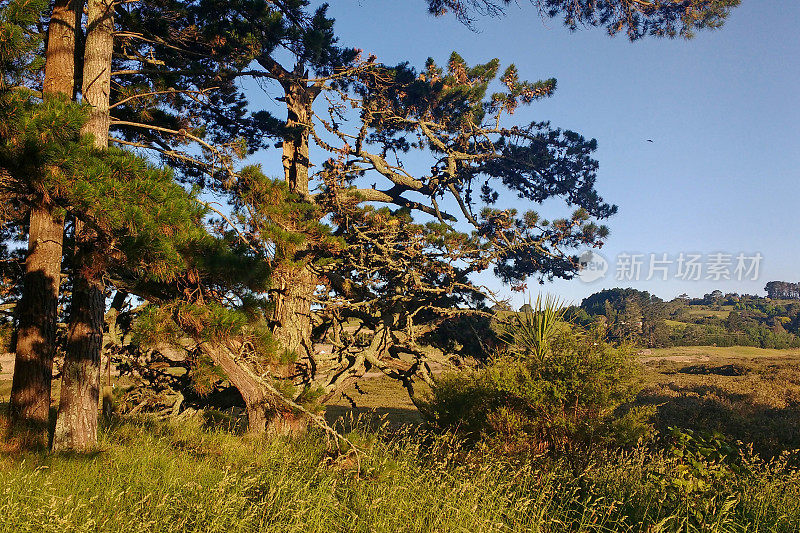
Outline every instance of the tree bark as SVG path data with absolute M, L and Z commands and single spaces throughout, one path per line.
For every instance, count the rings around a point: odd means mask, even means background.
M 15 364 L 10 403 L 12 420 L 15 426 L 27 428 L 31 442 L 36 446 L 42 446 L 46 443 L 51 395 L 51 387 L 63 243 L 63 220 L 43 196 L 31 209 L 29 216 L 29 238 L 22 295 L 18 308 L 18 324 Z M 43 92 L 44 96 L 62 94 L 72 99 L 75 95 L 77 34 L 82 3 L 77 0 L 56 0 L 49 20 Z
M 103 317 L 105 306 L 105 299 L 102 284 L 92 277 L 77 274 L 74 281 L 72 304 L 66 356 L 62 376 L 61 395 L 53 444 L 53 451 L 73 450 L 78 452 L 92 449 L 97 444 L 97 434 L 100 378 L 100 361 L 103 333 Z M 78 255 L 85 256 L 87 252 L 83 250 Z
M 317 283 L 316 275 L 302 261 L 303 246 L 299 246 L 290 257 L 286 251 L 279 250 L 280 264 L 273 274 L 273 286 L 271 293 L 274 304 L 274 310 L 272 315 L 273 333 L 284 349 L 295 354 L 298 359 L 313 357 L 311 307 Z M 317 90 L 307 86 L 305 81 L 292 78 L 283 81 L 288 114 L 286 135 L 284 136 L 282 161 L 285 173 L 285 180 L 291 192 L 305 198 L 309 196 L 309 131 L 311 116 L 311 107 Z
M 50 209 L 44 206 L 37 206 L 31 209 L 28 254 L 26 259 L 23 295 L 18 308 L 18 328 L 14 371 L 10 403 L 12 422 L 16 428 L 25 431 L 32 447 L 46 446 L 51 398 L 51 385 L 57 323 L 58 305 L 63 238 L 63 221 L 55 217 Z
M 286 434 L 303 432 L 309 423 L 303 415 L 292 413 L 281 399 L 276 397 L 242 366 L 244 363 L 237 361 L 230 350 L 225 346 L 214 343 L 201 343 L 200 348 L 217 365 L 222 369 L 231 383 L 241 394 L 246 406 L 246 412 L 248 420 L 248 433 L 259 435 L 264 434 Z
M 309 194 L 309 129 L 311 119 L 312 105 L 316 90 L 307 86 L 305 81 L 292 78 L 283 82 L 287 112 L 287 125 L 282 147 L 283 148 L 282 161 L 285 173 L 286 182 L 291 192 L 304 196 Z
M 313 350 L 311 305 L 317 284 L 317 277 L 306 265 L 282 264 L 273 272 L 271 294 L 273 298 L 274 306 L 272 320 L 274 324 L 273 333 L 283 348 L 294 355 L 297 361 L 313 357 Z
M 56 0 L 53 7 L 48 28 L 45 70 L 45 78 L 43 82 L 43 95 L 65 94 L 71 99 L 75 99 L 80 75 L 77 58 L 78 50 L 77 42 L 80 29 L 80 17 L 84 2 L 80 0 Z
M 77 219 L 75 225 L 76 256 L 73 275 L 74 283 L 70 324 L 56 428 L 53 441 L 53 451 L 73 450 L 86 451 L 96 446 L 103 328 L 105 309 L 105 290 L 102 278 L 102 257 L 98 254 L 96 236 Z M 92 134 L 96 148 L 107 148 L 110 118 L 109 107 L 111 64 L 113 49 L 113 2 L 109 0 L 89 0 L 86 45 L 85 45 L 82 98 L 91 105 L 90 117 L 83 129 L 83 133 Z

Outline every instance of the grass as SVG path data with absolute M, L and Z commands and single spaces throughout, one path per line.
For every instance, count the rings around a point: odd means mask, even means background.
M 396 380 L 385 377 L 381 377 L 361 381 L 357 386 L 352 386 L 334 397 L 326 405 L 326 417 L 331 424 L 341 420 L 347 421 L 350 415 L 357 415 L 362 418 L 384 418 L 396 427 L 405 424 L 420 424 L 422 419 L 417 409 L 411 401 L 405 388 Z M 423 393 L 429 389 L 423 382 L 414 385 Z
M 735 359 L 748 358 L 777 357 L 775 358 L 800 358 L 800 349 L 767 349 L 755 347 L 743 346 L 722 347 L 712 346 L 681 346 L 683 347 L 655 348 L 650 350 L 652 357 L 672 357 L 676 356 L 699 357 L 722 357 Z
M 694 317 L 714 317 L 724 319 L 728 317 L 732 309 L 722 310 L 715 310 L 702 308 L 688 307 L 687 310 L 687 314 Z
M 103 429 L 99 451 L 82 457 L 0 452 L 0 532 L 122 531 L 129 532 L 299 531 L 427 531 L 645 532 L 670 531 L 800 531 L 800 477 L 797 452 L 780 453 L 800 447 L 800 350 L 768 350 L 746 347 L 684 347 L 654 350 L 641 358 L 646 385 L 636 402 L 656 407 L 655 424 L 664 431 L 668 426 L 717 431 L 753 446 L 755 454 L 746 451 L 735 468 L 723 461 L 689 458 L 658 443 L 616 453 L 600 451 L 576 463 L 544 457 L 509 459 L 482 449 L 467 451 L 449 437 L 424 435 L 418 414 L 399 385 L 384 378 L 368 380 L 345 392 L 369 418 L 342 424 L 361 451 L 358 455 L 333 450 L 325 437 L 314 432 L 295 439 L 256 439 L 225 430 L 225 424 L 207 427 L 197 418 L 181 424 L 154 423 L 143 420 L 117 421 Z M 348 399 L 335 397 L 328 418 L 352 414 Z M 376 429 L 375 416 L 393 422 Z
M 640 404 L 657 406 L 656 422 L 659 427 L 677 426 L 685 428 L 718 431 L 733 439 L 752 444 L 756 451 L 766 456 L 771 456 L 787 450 L 800 448 L 800 373 L 800 349 L 781 350 L 746 347 L 677 347 L 651 350 L 650 354 L 640 358 L 644 365 L 646 386 L 637 399 Z
M 429 439 L 412 433 L 357 432 L 350 435 L 363 450 L 359 465 L 353 454 L 338 455 L 327 448 L 323 436 L 313 433 L 297 439 L 252 439 L 224 431 L 203 429 L 199 423 L 176 425 L 128 421 L 105 429 L 99 451 L 89 456 L 0 455 L 0 532 L 124 531 L 129 532 L 214 532 L 275 531 L 288 532 L 371 531 L 377 532 L 416 531 L 479 532 L 488 531 L 595 532 L 626 531 L 796 531 L 800 524 L 800 477 L 783 463 L 754 462 L 733 482 L 715 483 L 713 496 L 672 490 L 664 481 L 679 473 L 681 464 L 669 455 L 640 448 L 626 453 L 607 455 L 581 469 L 543 458 L 516 462 L 480 453 L 465 454 L 448 438 Z
M 11 381 L 0 380 L 0 402 L 10 397 L 11 389 Z
M 655 424 L 662 430 L 674 426 L 697 430 L 719 431 L 731 439 L 753 444 L 756 451 L 766 456 L 772 456 L 782 451 L 800 448 L 800 365 L 800 349 L 783 350 L 741 347 L 692 346 L 654 349 L 638 358 L 642 363 L 644 388 L 637 399 L 638 404 L 656 407 Z M 363 415 L 373 412 L 378 416 L 385 416 L 395 427 L 408 423 L 417 424 L 421 422 L 420 416 L 400 384 L 386 377 L 361 382 L 358 390 L 351 388 L 345 392 L 358 406 L 357 412 Z M 327 409 L 330 421 L 350 412 L 350 404 L 343 396 L 336 396 Z

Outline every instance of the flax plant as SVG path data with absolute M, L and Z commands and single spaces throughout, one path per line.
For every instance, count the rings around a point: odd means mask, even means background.
M 521 358 L 535 357 L 540 363 L 546 359 L 550 351 L 550 341 L 559 330 L 558 324 L 563 323 L 566 307 L 563 300 L 549 293 L 543 297 L 540 293 L 533 302 L 529 297 L 529 305 L 523 307 L 521 311 L 508 317 L 505 323 L 501 325 L 500 337 L 509 347 L 510 352 Z

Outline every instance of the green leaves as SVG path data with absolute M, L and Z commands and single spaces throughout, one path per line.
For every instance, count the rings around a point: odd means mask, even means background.
M 340 241 L 331 235 L 331 228 L 320 220 L 324 215 L 319 205 L 307 201 L 299 195 L 290 192 L 288 186 L 284 181 L 271 179 L 264 175 L 259 165 L 251 165 L 242 169 L 232 192 L 231 203 L 240 222 L 246 229 L 256 246 L 276 246 L 274 258 L 279 261 L 293 262 L 295 253 L 299 248 L 304 247 L 317 252 L 317 259 L 323 260 L 340 246 Z M 271 255 L 267 250 L 262 250 L 264 257 Z
M 611 36 L 622 32 L 632 41 L 646 36 L 691 38 L 697 30 L 720 28 L 733 8 L 740 4 L 740 0 L 678 0 L 660 1 L 618 0 L 530 0 L 539 15 L 554 18 L 561 18 L 566 26 L 573 30 L 583 27 L 603 27 Z M 460 21 L 470 25 L 475 15 L 485 15 L 496 16 L 504 14 L 504 7 L 511 4 L 511 0 L 428 0 L 429 11 L 438 17 L 452 11 Z
M 474 370 L 445 375 L 439 378 L 423 411 L 439 428 L 456 430 L 474 440 L 482 438 L 497 446 L 498 451 L 543 451 L 549 449 L 562 451 L 576 450 L 582 444 L 632 444 L 650 431 L 645 421 L 646 412 L 617 412 L 617 408 L 634 396 L 637 389 L 636 376 L 627 351 L 609 346 L 597 332 L 574 330 L 562 322 L 563 327 L 544 336 L 547 340 L 547 357 L 521 356 L 514 350 L 510 356 L 499 356 L 484 367 Z M 546 310 L 545 302 L 540 301 L 539 310 Z M 552 299 L 550 309 L 559 309 Z
M 560 327 L 570 327 L 563 322 L 566 309 L 562 300 L 548 293 L 543 299 L 540 293 L 535 300 L 519 312 L 506 317 L 506 323 L 501 325 L 500 339 L 508 345 L 510 351 L 518 357 L 523 358 L 533 357 L 543 363 L 550 353 L 550 342 L 552 338 L 558 331 Z
M 717 433 L 697 432 L 671 427 L 668 430 L 666 457 L 668 468 L 663 471 L 652 472 L 649 477 L 660 487 L 663 501 L 674 507 L 679 508 L 687 514 L 691 527 L 700 530 L 707 530 L 716 520 L 721 505 L 724 513 L 733 505 L 737 503 L 736 499 L 722 500 L 731 490 L 731 486 L 744 481 L 748 474 L 742 452 Z

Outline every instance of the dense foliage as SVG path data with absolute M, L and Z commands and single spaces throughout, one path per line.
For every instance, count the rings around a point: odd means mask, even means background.
M 598 292 L 583 300 L 580 307 L 568 310 L 568 316 L 584 324 L 600 322 L 605 324 L 612 340 L 633 342 L 646 347 L 691 346 L 695 345 L 740 346 L 755 346 L 763 348 L 787 348 L 800 346 L 800 303 L 790 300 L 778 300 L 749 295 L 727 294 L 716 291 L 697 299 L 679 298 L 666 302 L 644 291 L 617 288 Z
M 533 351 L 525 349 L 524 332 L 511 342 L 523 348 L 510 351 L 509 355 L 499 356 L 475 370 L 448 374 L 438 378 L 423 412 L 436 427 L 453 430 L 474 440 L 481 440 L 512 452 L 527 450 L 576 451 L 591 445 L 630 444 L 648 433 L 643 412 L 617 409 L 623 404 L 631 400 L 637 392 L 636 372 L 628 347 L 617 348 L 607 343 L 601 330 L 586 331 L 561 321 L 557 331 L 548 337 L 545 350 Z
M 621 33 L 634 40 L 647 36 L 692 38 L 696 30 L 720 27 L 733 8 L 739 5 L 740 0 L 678 0 L 647 2 L 635 0 L 530 0 L 538 12 L 551 18 L 561 17 L 566 26 L 573 30 L 586 26 L 603 26 L 611 36 Z M 503 15 L 506 7 L 514 3 L 510 0 L 427 0 L 431 13 L 439 15 L 451 12 L 468 24 L 478 15 Z

